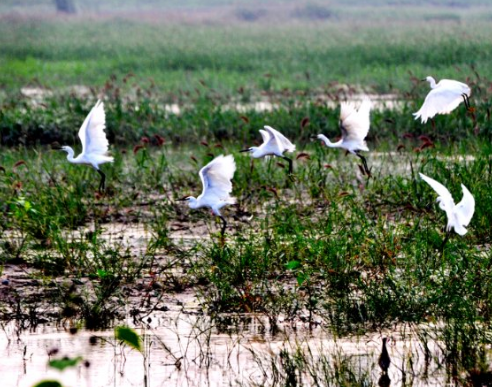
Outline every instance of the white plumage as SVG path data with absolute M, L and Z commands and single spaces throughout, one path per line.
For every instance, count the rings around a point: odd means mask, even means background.
M 470 222 L 473 216 L 475 208 L 475 202 L 474 198 L 467 188 L 461 183 L 463 194 L 462 200 L 456 205 L 448 189 L 435 180 L 421 173 L 420 174 L 421 178 L 429 184 L 435 191 L 439 195 L 437 199 L 440 208 L 445 211 L 448 219 L 446 230 L 449 231 L 453 228 L 456 233 L 460 235 L 465 235 L 467 231 L 466 227 Z
M 413 113 L 416 119 L 420 118 L 422 123 L 426 123 L 428 119 L 432 118 L 437 114 L 447 114 L 454 110 L 463 101 L 469 109 L 469 103 L 468 99 L 471 94 L 471 88 L 466 84 L 454 80 L 442 79 L 437 85 L 434 77 L 429 76 L 424 79 L 430 83 L 431 90 L 426 97 L 422 107 L 415 113 Z
M 259 147 L 251 147 L 247 149 L 243 150 L 243 152 L 250 152 L 252 157 L 257 158 L 261 158 L 266 156 L 271 155 L 282 157 L 285 152 L 291 152 L 295 151 L 295 147 L 286 137 L 276 130 L 269 126 L 264 126 L 265 130 L 261 129 L 259 131 L 262 136 L 263 142 Z
M 335 148 L 342 148 L 359 157 L 363 162 L 366 173 L 370 175 L 365 158 L 359 154 L 359 151 L 369 151 L 365 140 L 370 128 L 370 112 L 372 105 L 370 99 L 365 97 L 358 109 L 350 102 L 341 102 L 340 119 L 339 123 L 341 131 L 342 138 L 338 141 L 334 143 L 329 140 L 325 135 L 321 134 L 317 135 L 317 138 L 323 141 L 328 147 Z
M 223 222 L 222 235 L 224 233 L 227 223 L 220 213 L 220 209 L 227 204 L 236 204 L 236 199 L 230 196 L 232 189 L 232 179 L 236 170 L 235 158 L 231 155 L 224 156 L 220 155 L 214 159 L 200 170 L 199 175 L 201 179 L 203 187 L 202 193 L 196 198 L 189 196 L 186 199 L 190 208 L 195 209 L 202 207 L 209 207 L 215 215 L 219 216 Z
M 61 149 L 67 153 L 67 160 L 72 163 L 79 164 L 85 164 L 90 165 L 97 170 L 101 177 L 99 189 L 104 189 L 105 176 L 103 172 L 99 170 L 99 165 L 105 163 L 114 161 L 113 157 L 107 155 L 109 144 L 104 131 L 105 127 L 105 118 L 104 105 L 102 101 L 98 100 L 96 104 L 85 119 L 78 133 L 80 139 L 82 144 L 82 151 L 78 156 L 74 158 L 74 150 L 68 146 L 62 146 Z
M 259 130 L 263 140 L 263 143 L 258 147 L 251 147 L 247 149 L 241 150 L 241 152 L 249 152 L 253 158 L 261 158 L 267 156 L 275 156 L 283 158 L 289 162 L 289 173 L 292 173 L 292 160 L 284 156 L 284 152 L 294 152 L 296 148 L 283 134 L 269 126 L 264 126 L 264 129 Z

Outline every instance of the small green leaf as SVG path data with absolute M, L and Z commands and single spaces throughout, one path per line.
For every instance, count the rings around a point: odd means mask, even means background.
M 103 278 L 107 277 L 108 275 L 108 274 L 105 270 L 99 269 L 97 271 L 97 276 L 102 279 Z
M 117 340 L 121 340 L 122 341 L 126 344 L 136 349 L 141 352 L 142 351 L 141 344 L 141 339 L 139 335 L 132 329 L 127 327 L 121 326 L 119 326 L 115 328 L 115 336 Z
M 309 276 L 304 273 L 299 273 L 296 278 L 299 286 L 300 286 L 305 282 L 308 277 Z
M 72 359 L 67 357 L 60 359 L 56 359 L 52 360 L 48 363 L 50 367 L 55 368 L 61 371 L 68 367 L 72 367 L 82 360 L 82 359 L 81 355 L 77 357 Z
M 38 383 L 34 386 L 32 387 L 63 387 L 58 381 L 52 380 L 46 380 Z
M 290 261 L 285 264 L 285 265 L 288 270 L 294 270 L 300 267 L 301 265 L 302 264 L 298 261 Z

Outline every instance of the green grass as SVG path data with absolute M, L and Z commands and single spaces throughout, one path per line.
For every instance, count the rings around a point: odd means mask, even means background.
M 0 83 L 7 92 L 28 85 L 39 85 L 51 88 L 61 88 L 76 84 L 101 87 L 113 75 L 121 79 L 129 73 L 136 75 L 128 82 L 145 86 L 151 78 L 161 93 L 173 98 L 183 92 L 194 93 L 202 81 L 219 93 L 238 97 L 237 89 L 242 88 L 257 97 L 260 92 L 279 91 L 284 89 L 323 92 L 332 83 L 358 85 L 361 89 L 383 92 L 405 92 L 411 87 L 408 81 L 409 72 L 420 78 L 433 73 L 437 78 L 450 77 L 465 80 L 473 74 L 470 68 L 472 64 L 483 77 L 492 77 L 489 64 L 491 56 L 489 20 L 480 19 L 484 14 L 477 11 L 459 16 L 459 23 L 452 20 L 422 20 L 434 14 L 420 11 L 417 17 L 393 18 L 400 13 L 394 10 L 388 14 L 389 21 L 373 15 L 364 20 L 359 15 L 323 23 L 296 21 L 278 23 L 198 24 L 194 24 L 193 28 L 173 22 L 160 24 L 129 19 L 91 20 L 79 19 L 55 21 L 4 19 L 0 27 Z
M 416 16 L 383 12 L 367 21 L 360 19 L 362 10 L 343 8 L 331 22 L 310 23 L 300 20 L 278 23 L 194 24 L 192 29 L 175 23 L 163 25 L 124 19 L 83 21 L 77 18 L 58 21 L 5 18 L 0 25 L 0 82 L 4 89 L 0 104 L 0 266 L 22 264 L 44 282 L 39 293 L 1 306 L 0 313 L 4 319 L 14 318 L 5 310 L 16 310 L 15 318 L 30 318 L 39 298 L 50 299 L 54 319 L 72 318 L 92 328 L 107 326 L 122 317 L 131 301 L 128 289 L 141 290 L 141 304 L 130 313 L 136 318 L 168 293 L 191 289 L 199 295 L 203 311 L 216 320 L 225 314 L 254 312 L 266 317 L 273 329 L 281 321 L 321 322 L 326 329 L 339 336 L 378 331 L 399 323 L 413 325 L 437 322 L 433 339 L 441 342 L 447 363 L 464 371 L 478 367 L 478 353 L 489 341 L 492 297 L 491 267 L 492 201 L 489 190 L 492 178 L 490 104 L 490 28 L 477 9 L 420 9 Z M 398 94 L 402 109 L 375 109 L 371 114 L 368 161 L 374 177 L 368 180 L 358 174 L 358 158 L 323 147 L 309 138 L 321 132 L 332 138 L 338 137 L 338 109 L 326 105 L 352 94 L 345 86 Z M 223 211 L 229 222 L 225 243 L 218 235 L 219 224 L 205 211 L 192 211 L 175 199 L 201 191 L 198 170 L 218 154 L 234 154 L 238 168 L 232 184 L 239 204 Z M 108 177 L 106 195 L 97 194 L 98 175 L 90 168 L 69 164 L 62 153 L 49 149 L 52 143 L 79 145 L 77 130 L 97 98 L 104 98 L 108 134 L 115 163 L 102 166 Z M 475 118 L 462 107 L 423 126 L 410 115 L 417 110 L 429 88 L 417 80 L 428 74 L 465 80 L 472 86 Z M 448 186 L 457 201 L 464 183 L 476 198 L 476 211 L 465 237 L 453 235 L 443 248 L 445 215 L 435 203 L 436 193 L 417 176 L 420 171 Z M 278 159 L 252 161 L 238 151 L 261 140 L 257 130 L 267 123 L 279 129 L 296 143 L 298 152 L 305 152 L 310 157 L 295 160 L 295 182 L 288 179 Z M 280 354 L 277 380 L 295 384 L 299 368 L 309 368 L 314 378 L 332 378 L 349 383 L 368 380 L 363 370 L 353 374 L 342 357 L 339 375 L 328 358 L 314 359 L 301 352 Z M 151 232 L 138 249 L 129 239 L 113 239 L 107 228 L 115 224 L 127 227 L 133 224 Z M 37 100 L 19 95 L 18 88 L 28 85 L 52 88 L 54 93 Z M 237 110 L 233 104 L 260 100 L 279 106 L 271 111 Z M 69 92 L 70 84 L 92 86 L 87 95 Z M 166 103 L 179 103 L 181 114 L 168 113 Z M 430 137 L 435 147 L 422 148 L 421 133 Z M 384 15 L 398 16 L 381 27 Z
M 319 321 L 334 334 L 342 336 L 386 329 L 395 324 L 439 323 L 433 334 L 444 343 L 448 361 L 468 371 L 477 365 L 480 357 L 464 355 L 471 348 L 477 351 L 488 342 L 488 329 L 476 331 L 475 324 L 488 324 L 491 318 L 492 284 L 487 274 L 492 263 L 490 251 L 492 201 L 489 192 L 492 176 L 490 133 L 486 102 L 478 102 L 475 124 L 462 106 L 448 116 L 437 116 L 434 128 L 416 123 L 410 114 L 412 101 L 401 110 L 372 111 L 372 131 L 369 141 L 368 159 L 374 178 L 359 178 L 356 158 L 309 141 L 310 135 L 322 131 L 334 138 L 337 134 L 337 111 L 318 104 L 292 106 L 268 113 L 224 111 L 210 95 L 199 99 L 180 116 L 168 116 L 166 125 L 174 126 L 175 132 L 154 132 L 146 124 L 163 120 L 164 113 L 144 98 L 136 120 L 134 106 L 110 95 L 106 101 L 108 128 L 114 146 L 115 163 L 102 166 L 108 176 L 106 196 L 97 195 L 98 175 L 89 168 L 67 163 L 64 155 L 32 141 L 30 146 L 3 147 L 0 158 L 0 185 L 2 245 L 1 264 L 22 264 L 36 270 L 46 283 L 55 282 L 50 292 L 55 318 L 75 318 L 92 328 L 106 326 L 122 316 L 129 301 L 126 289 L 141 285 L 149 277 L 155 286 L 142 287 L 142 308 L 153 308 L 145 299 L 147 293 L 158 299 L 169 293 L 191 289 L 199 295 L 203 310 L 214 319 L 229 313 L 260 313 L 275 327 L 281 318 L 294 321 L 301 318 L 311 323 Z M 229 222 L 225 244 L 218 235 L 219 225 L 207 211 L 191 211 L 175 200 L 181 196 L 201 193 L 198 169 L 218 154 L 234 154 L 238 167 L 233 182 L 238 204 L 223 211 Z M 67 96 L 50 99 L 41 109 L 24 102 L 11 100 L 3 114 L 3 127 L 27 120 L 30 128 L 38 128 L 58 116 L 59 141 L 77 142 L 74 132 L 93 102 Z M 250 158 L 238 151 L 259 138 L 257 128 L 264 122 L 277 122 L 309 158 L 295 161 L 295 182 L 290 181 L 278 160 L 256 160 L 252 170 Z M 465 237 L 453 235 L 443 249 L 445 215 L 435 203 L 436 195 L 417 175 L 420 171 L 448 186 L 457 201 L 464 183 L 476 198 L 476 211 Z M 106 226 L 134 223 L 152 232 L 139 250 L 132 246 L 129 240 L 107 239 Z M 421 140 L 401 137 L 404 132 L 427 133 L 436 145 L 416 152 Z M 283 365 L 296 368 L 295 360 L 314 370 L 323 365 L 301 353 Z M 205 229 L 200 239 L 175 238 L 175 227 L 189 228 L 184 236 Z M 161 133 L 168 142 L 160 146 L 152 134 Z M 28 296 L 17 309 L 19 313 L 31 306 Z M 310 124 L 300 131 L 300 120 L 309 116 Z M 77 281 L 88 281 L 91 287 L 76 287 Z M 462 160 L 455 157 L 471 155 L 475 159 Z M 240 137 L 235 126 L 243 123 Z M 345 375 L 354 380 L 364 375 Z M 406 148 L 396 153 L 397 144 Z

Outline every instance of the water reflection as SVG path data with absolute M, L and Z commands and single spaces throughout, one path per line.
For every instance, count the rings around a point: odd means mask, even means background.
M 344 381 L 360 385 L 399 386 L 414 386 L 443 385 L 446 379 L 438 345 L 429 342 L 425 351 L 415 336 L 392 332 L 392 340 L 381 349 L 381 334 L 341 339 L 336 339 L 320 326 L 311 330 L 301 324 L 281 326 L 280 330 L 272 332 L 262 316 L 226 315 L 214 320 L 200 314 L 171 311 L 152 314 L 145 327 L 134 327 L 142 335 L 145 349 L 142 354 L 115 341 L 112 330 L 92 332 L 81 330 L 71 332 L 59 325 L 45 324 L 23 331 L 17 322 L 5 324 L 0 340 L 2 387 L 18 386 L 29 387 L 44 379 L 56 379 L 66 386 L 167 386 L 268 385 L 282 385 L 290 378 L 301 385 L 325 384 L 330 378 L 331 384 Z M 61 372 L 51 369 L 47 365 L 48 359 L 81 356 L 84 360 L 75 367 Z M 385 347 L 391 362 L 381 362 Z M 381 373 L 379 366 L 389 366 Z M 424 355 L 428 350 L 432 357 Z
M 388 375 L 387 373 L 383 373 L 379 379 L 378 382 L 378 386 L 383 387 L 389 387 L 391 384 L 391 380 Z

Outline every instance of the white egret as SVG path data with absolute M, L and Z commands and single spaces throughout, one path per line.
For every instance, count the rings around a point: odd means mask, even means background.
M 458 234 L 462 236 L 466 234 L 467 230 L 465 227 L 469 224 L 474 213 L 475 206 L 475 202 L 474 198 L 467 188 L 463 184 L 461 185 L 463 193 L 462 199 L 456 206 L 449 191 L 449 190 L 440 183 L 433 179 L 421 173 L 419 173 L 422 179 L 428 183 L 436 192 L 439 195 L 437 199 L 440 208 L 445 211 L 448 219 L 446 230 L 448 233 L 452 228 Z
M 423 81 L 429 82 L 431 90 L 426 97 L 424 102 L 420 110 L 413 114 L 417 120 L 419 117 L 424 125 L 429 118 L 433 118 L 437 114 L 448 114 L 457 107 L 462 102 L 464 102 L 467 109 L 470 109 L 469 97 L 471 94 L 471 88 L 466 84 L 454 80 L 442 79 L 437 85 L 434 77 L 428 76 Z
M 202 207 L 207 207 L 211 208 L 212 212 L 222 220 L 223 224 L 221 231 L 223 237 L 227 226 L 227 222 L 220 212 L 221 208 L 228 204 L 236 204 L 236 199 L 230 196 L 232 189 L 232 179 L 236 170 L 235 158 L 231 155 L 224 156 L 220 155 L 214 159 L 200 170 L 199 175 L 201 179 L 203 187 L 203 192 L 196 198 L 191 196 L 181 199 L 188 201 L 189 208 L 196 209 Z
M 357 110 L 352 102 L 342 102 L 341 105 L 339 125 L 342 133 L 342 138 L 333 144 L 325 135 L 321 134 L 317 135 L 316 137 L 324 142 L 328 147 L 335 148 L 342 148 L 359 157 L 363 163 L 365 173 L 369 176 L 371 176 L 365 157 L 358 152 L 363 151 L 369 151 L 366 144 L 365 140 L 370 128 L 370 112 L 372 105 L 369 98 L 365 98 Z
M 78 156 L 74 158 L 74 150 L 68 146 L 62 146 L 60 149 L 68 153 L 67 160 L 72 163 L 90 165 L 100 174 L 101 178 L 99 186 L 99 192 L 105 189 L 105 174 L 99 169 L 99 165 L 105 163 L 114 161 L 113 157 L 107 155 L 109 144 L 104 131 L 105 127 L 105 118 L 104 105 L 102 101 L 98 100 L 96 104 L 85 119 L 78 133 L 80 139 L 82 144 L 82 151 Z
M 267 156 L 274 156 L 281 157 L 289 163 L 289 174 L 292 174 L 293 170 L 293 160 L 283 155 L 286 152 L 294 152 L 296 148 L 287 138 L 278 131 L 269 126 L 264 126 L 264 130 L 260 129 L 259 131 L 262 136 L 263 142 L 260 147 L 252 147 L 239 151 L 242 152 L 249 152 L 253 158 L 261 158 Z

